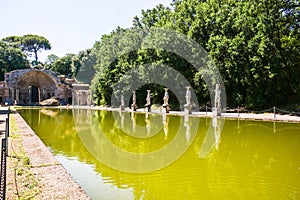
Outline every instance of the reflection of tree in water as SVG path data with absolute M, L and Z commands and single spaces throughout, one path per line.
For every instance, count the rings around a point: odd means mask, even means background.
M 274 196 L 274 190 L 283 192 L 282 184 L 289 185 L 291 181 L 297 179 L 296 175 L 298 170 L 295 166 L 300 166 L 299 157 L 297 151 L 300 144 L 299 124 L 278 123 L 279 130 L 274 135 L 272 123 L 240 120 L 240 129 L 238 129 L 236 120 L 227 120 L 221 136 L 222 141 L 218 150 L 214 150 L 204 159 L 199 159 L 198 154 L 206 134 L 209 123 L 205 125 L 205 119 L 200 119 L 198 133 L 193 144 L 183 156 L 171 165 L 161 170 L 143 174 L 135 174 L 116 171 L 102 164 L 87 151 L 78 135 L 74 122 L 80 123 L 82 133 L 87 135 L 91 142 L 96 142 L 95 150 L 104 152 L 110 156 L 114 156 L 113 152 L 108 152 L 97 133 L 88 129 L 97 128 L 95 124 L 99 123 L 98 128 L 101 127 L 106 137 L 120 147 L 143 152 L 151 150 L 150 141 L 134 144 L 133 139 L 114 126 L 115 122 L 111 112 L 75 110 L 60 110 L 59 114 L 54 117 L 44 114 L 36 110 L 25 110 L 22 115 L 47 146 L 51 148 L 54 153 L 62 154 L 68 157 L 77 157 L 79 161 L 94 165 L 96 172 L 100 173 L 103 178 L 111 180 L 111 183 L 120 188 L 132 188 L 136 199 L 184 199 L 188 198 L 197 199 L 239 198 L 243 198 L 245 194 L 251 193 L 253 197 Z M 258 186 L 257 181 L 266 185 L 274 180 L 281 180 L 280 184 L 271 184 L 274 188 Z M 172 129 L 172 125 L 177 122 L 176 119 L 169 118 L 169 129 Z M 154 141 L 163 141 L 164 134 L 160 133 Z M 147 123 L 137 116 L 137 124 Z M 77 112 L 76 119 L 73 119 L 72 112 Z M 251 126 L 251 131 L 246 127 Z M 286 190 L 292 189 L 287 187 Z M 188 124 L 192 124 L 191 120 Z

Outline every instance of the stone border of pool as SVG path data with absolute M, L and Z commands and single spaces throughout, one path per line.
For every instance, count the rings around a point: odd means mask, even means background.
M 9 148 L 9 155 L 11 156 L 13 149 L 17 147 L 14 146 L 14 134 L 20 135 L 22 142 L 21 144 L 23 149 L 28 157 L 30 161 L 30 171 L 33 175 L 38 184 L 39 190 L 39 194 L 34 198 L 41 199 L 79 199 L 81 200 L 90 199 L 83 189 L 75 182 L 71 176 L 61 164 L 57 160 L 50 151 L 43 143 L 20 115 L 16 112 L 10 116 L 14 118 L 16 126 L 15 134 L 11 129 L 11 136 Z M 7 191 L 7 195 L 8 199 L 13 199 L 17 192 L 15 187 L 12 187 L 11 190 Z M 8 176 L 14 176 L 16 175 L 11 165 L 7 172 Z M 7 185 L 17 185 L 10 182 L 19 181 L 15 178 L 10 177 L 7 181 Z M 16 183 L 20 187 L 25 184 L 21 182 L 22 183 Z
M 293 122 L 300 122 L 300 116 L 296 116 L 285 114 L 287 115 L 276 114 L 274 119 L 274 114 L 272 113 L 263 113 L 259 114 L 253 113 L 222 113 L 221 117 L 224 118 L 234 119 L 249 120 L 255 120 L 272 121 Z M 119 108 L 115 108 L 98 106 L 51 106 L 39 107 L 41 106 L 34 107 L 27 107 L 29 108 L 52 108 L 73 109 L 71 108 L 80 109 L 84 109 L 99 110 L 116 111 L 120 111 L 120 109 Z M 199 117 L 203 117 L 212 118 L 212 112 L 192 112 L 189 116 Z M 180 111 L 171 111 L 166 115 L 171 115 L 184 116 L 184 112 Z M 153 111 L 148 114 L 162 114 L 161 110 L 157 109 L 153 109 L 151 110 Z M 141 109 L 137 109 L 136 113 L 145 113 L 145 109 L 143 108 L 139 108 Z M 124 108 L 126 109 L 121 112 L 131 112 L 131 108 Z
M 221 117 L 224 118 L 234 119 L 251 120 L 275 121 L 290 122 L 300 122 L 300 116 L 296 116 L 285 114 L 286 115 L 276 114 L 274 119 L 274 113 L 263 113 L 259 114 L 253 113 L 222 113 Z M 52 108 L 73 109 L 71 108 L 80 109 L 84 109 L 101 110 L 116 111 L 120 111 L 120 109 L 119 108 L 115 108 L 98 106 L 42 106 L 44 107 L 39 106 L 35 107 L 29 106 L 27 108 Z M 202 117 L 206 117 L 211 118 L 213 113 L 209 112 L 191 112 L 193 113 L 188 116 Z M 166 115 L 173 115 L 184 116 L 184 112 L 180 111 L 171 111 Z M 157 109 L 153 109 L 151 110 L 153 111 L 148 114 L 162 114 L 161 110 Z M 145 108 L 141 108 L 134 112 L 141 113 L 145 113 Z M 131 112 L 131 108 L 124 108 L 126 109 L 121 112 Z M 26 106 L 22 107 L 26 108 Z

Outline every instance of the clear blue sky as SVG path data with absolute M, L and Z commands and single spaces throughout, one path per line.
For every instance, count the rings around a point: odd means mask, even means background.
M 171 0 L 0 0 L 0 5 L 1 9 L 0 16 L 0 38 L 15 35 L 20 36 L 26 34 L 34 34 L 43 36 L 49 40 L 52 46 L 51 51 L 44 51 L 39 54 L 39 60 L 44 61 L 49 54 L 55 54 L 61 57 L 68 53 L 78 53 L 78 51 L 92 47 L 95 41 L 100 39 L 101 35 L 109 33 L 118 26 L 125 28 L 131 27 L 134 15 L 140 16 L 142 9 L 150 9 L 161 3 L 162 5 L 170 6 Z

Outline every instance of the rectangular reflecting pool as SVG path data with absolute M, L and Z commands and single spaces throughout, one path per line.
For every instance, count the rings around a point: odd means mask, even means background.
M 217 118 L 213 119 L 209 118 L 187 117 L 167 115 L 135 113 L 81 109 L 17 109 L 20 114 L 76 181 L 87 193 L 93 199 L 173 199 L 296 199 L 300 199 L 300 123 L 273 122 L 225 119 Z

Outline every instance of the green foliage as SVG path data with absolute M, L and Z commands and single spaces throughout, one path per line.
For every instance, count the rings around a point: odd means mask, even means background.
M 48 57 L 45 64 L 47 69 L 58 72 L 61 74 L 66 75 L 70 77 L 76 77 L 76 79 L 79 72 L 79 74 L 78 81 L 82 82 L 89 83 L 90 78 L 88 82 L 87 77 L 92 77 L 92 75 L 94 71 L 93 66 L 94 68 L 94 63 L 93 58 L 90 54 L 91 50 L 87 49 L 89 50 L 81 51 L 77 54 L 67 54 L 64 56 L 60 58 L 57 56 L 52 54 L 48 56 Z
M 173 1 L 171 9 L 160 5 L 150 10 L 142 11 L 142 16 L 133 19 L 133 28 L 144 28 L 159 27 L 170 28 L 186 35 L 199 43 L 210 54 L 221 73 L 224 80 L 229 106 L 240 106 L 260 108 L 286 104 L 289 98 L 300 96 L 300 23 L 299 1 L 273 0 L 262 1 L 257 0 L 251 1 L 243 1 L 227 0 L 223 1 L 211 0 L 188 0 L 186 1 Z M 200 103 L 206 103 L 209 99 L 207 84 L 203 80 L 203 72 L 197 72 L 183 59 L 176 55 L 156 49 L 139 49 L 125 54 L 119 55 L 114 60 L 110 60 L 111 56 L 115 54 L 115 48 L 123 45 L 126 53 L 126 41 L 115 40 L 114 44 L 109 44 L 110 39 L 120 32 L 124 32 L 122 28 L 118 28 L 110 34 L 103 36 L 94 46 L 92 50 L 93 54 L 96 59 L 96 75 L 92 87 L 97 103 L 109 104 L 113 85 L 122 78 L 125 72 L 136 66 L 142 68 L 148 63 L 161 63 L 172 67 L 184 75 L 193 87 Z M 139 43 L 139 36 L 128 36 L 132 38 L 131 43 Z M 160 88 L 153 87 L 154 93 L 159 93 Z M 139 74 L 145 78 L 147 74 Z
M 48 63 L 48 65 L 59 59 L 59 57 L 58 56 L 54 54 L 51 54 L 47 56 L 45 63 L 47 65 Z
M 29 53 L 30 56 L 32 52 L 33 54 L 34 52 L 35 60 L 37 63 L 38 61 L 38 54 L 37 56 L 38 51 L 45 50 L 49 50 L 51 49 L 51 45 L 49 41 L 45 38 L 41 36 L 29 34 L 27 35 L 22 36 L 21 41 L 21 46 L 22 50 Z
M 34 53 L 35 62 L 38 62 L 38 54 L 37 56 L 38 51 L 45 50 L 49 50 L 51 49 L 51 45 L 49 41 L 45 38 L 43 36 L 35 35 L 28 34 L 21 37 L 21 46 L 22 50 L 28 53 L 28 55 L 31 55 L 31 53 Z
M 47 66 L 47 69 L 58 72 L 61 74 L 69 76 L 72 76 L 72 68 L 75 55 L 76 54 L 66 54 L 66 55 L 53 61 L 52 63 Z
M 42 36 L 34 35 L 26 35 L 22 36 L 10 36 L 3 38 L 0 42 L 0 80 L 4 80 L 4 74 L 13 70 L 20 69 L 29 68 L 30 66 L 29 62 L 27 59 L 27 55 L 31 55 L 31 53 L 34 53 L 35 59 L 31 64 L 36 68 L 43 68 L 43 64 L 38 61 L 37 52 L 43 50 L 50 50 L 51 46 L 48 40 Z
M 29 64 L 26 58 L 26 55 L 22 52 L 20 48 L 19 48 L 14 45 L 10 45 L 10 44 L 6 42 L 0 41 L 0 81 L 3 81 L 4 79 L 4 74 L 13 70 L 29 68 Z

